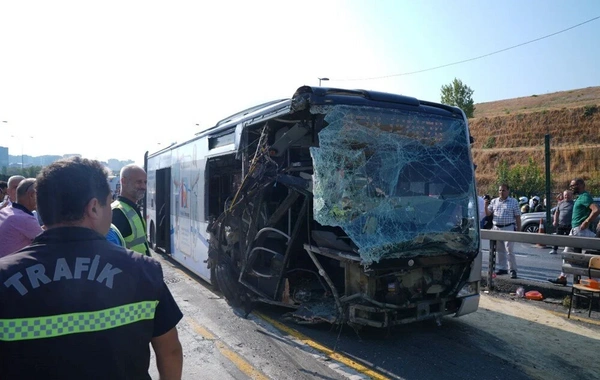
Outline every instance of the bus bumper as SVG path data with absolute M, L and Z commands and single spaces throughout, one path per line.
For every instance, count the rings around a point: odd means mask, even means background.
M 461 306 L 459 308 L 455 315 L 455 317 L 457 317 L 471 313 L 476 311 L 478 308 L 480 298 L 480 294 L 475 294 L 477 295 L 474 295 L 462 298 Z

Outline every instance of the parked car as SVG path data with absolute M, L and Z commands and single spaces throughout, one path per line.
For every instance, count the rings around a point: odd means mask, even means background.
M 527 232 L 538 233 L 540 220 L 541 218 L 545 224 L 546 218 L 546 212 L 545 211 L 541 212 L 535 212 L 523 213 L 521 217 L 521 232 Z M 595 231 L 597 225 L 600 220 L 600 215 L 595 220 L 591 227 Z M 593 199 L 596 204 L 600 207 L 600 197 L 594 197 Z M 551 214 L 553 217 L 556 207 L 551 209 Z

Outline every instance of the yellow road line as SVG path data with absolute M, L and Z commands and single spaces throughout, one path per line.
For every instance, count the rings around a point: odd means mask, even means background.
M 578 321 L 596 325 L 600 326 L 600 321 L 587 318 L 583 317 L 574 316 L 572 312 L 571 315 L 570 319 Z M 561 317 L 567 317 L 567 313 L 551 311 L 548 311 L 552 314 Z
M 253 311 L 253 314 L 259 317 L 274 326 L 278 329 L 292 336 L 313 348 L 323 353 L 328 357 L 345 365 L 373 379 L 382 380 L 389 380 L 389 378 L 355 361 L 341 354 L 335 352 L 327 347 L 320 344 L 299 332 L 259 312 Z
M 187 320 L 187 321 L 196 333 L 197 333 L 205 339 L 210 340 L 216 340 L 216 339 L 215 335 L 210 332 L 209 330 L 199 324 L 192 318 L 189 317 L 185 319 Z
M 236 365 L 238 369 L 251 378 L 257 380 L 268 380 L 269 378 L 262 374 L 259 370 L 255 368 L 238 354 L 231 350 L 222 342 L 218 341 L 216 345 L 220 352 L 232 362 Z
M 264 375 L 257 369 L 239 355 L 232 350 L 223 342 L 218 340 L 216 336 L 206 328 L 196 322 L 193 318 L 187 317 L 186 320 L 193 330 L 205 339 L 215 341 L 215 344 L 221 354 L 231 361 L 239 370 L 252 379 L 257 380 L 268 380 L 269 378 Z

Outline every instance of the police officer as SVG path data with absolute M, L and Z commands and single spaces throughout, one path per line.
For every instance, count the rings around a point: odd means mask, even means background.
M 182 370 L 182 351 L 176 328 L 182 314 L 164 282 L 161 267 L 157 261 L 108 242 L 105 238 L 111 223 L 111 194 L 105 170 L 98 161 L 78 158 L 59 160 L 43 169 L 37 179 L 37 196 L 38 208 L 47 228 L 31 245 L 12 255 L 0 259 L 0 378 L 6 379 L 150 379 L 148 371 L 150 361 L 149 342 L 154 349 L 161 379 L 180 379 Z
M 145 196 L 147 180 L 147 175 L 143 168 L 133 164 L 122 167 L 120 174 L 121 194 L 112 204 L 113 213 L 112 222 L 121 233 L 125 241 L 126 247 L 136 252 L 149 256 L 150 253 L 146 235 L 146 224 L 136 203 Z

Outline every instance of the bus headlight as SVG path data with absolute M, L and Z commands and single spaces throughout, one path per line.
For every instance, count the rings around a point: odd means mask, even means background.
M 472 282 L 470 283 L 466 283 L 460 291 L 458 292 L 457 297 L 462 298 L 460 297 L 465 297 L 477 294 L 479 293 L 479 282 Z

